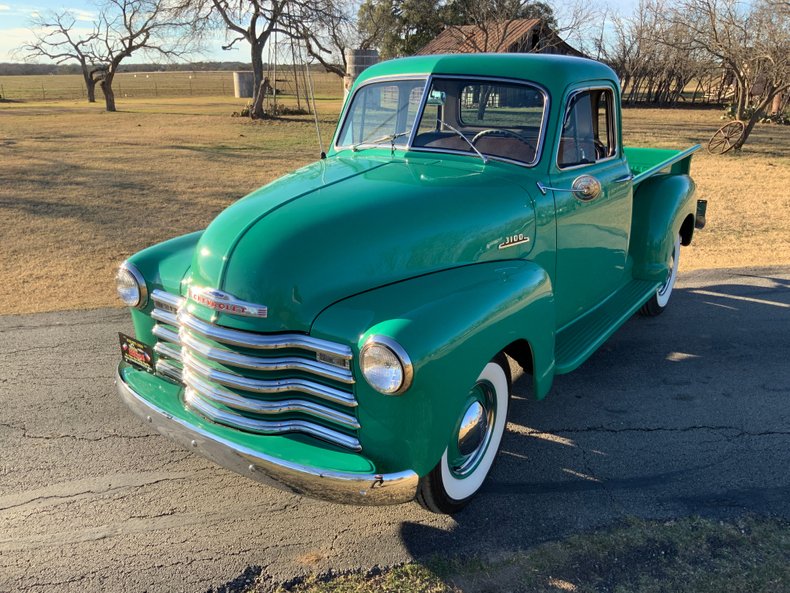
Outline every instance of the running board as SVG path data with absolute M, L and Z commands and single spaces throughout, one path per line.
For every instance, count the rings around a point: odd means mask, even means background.
M 598 307 L 564 328 L 556 336 L 555 359 L 555 374 L 567 374 L 576 369 L 590 356 L 626 321 L 646 302 L 654 295 L 660 284 L 652 281 L 633 280 L 614 293 Z

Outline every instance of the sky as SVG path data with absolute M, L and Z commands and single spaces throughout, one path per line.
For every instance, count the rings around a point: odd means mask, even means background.
M 0 62 L 16 62 L 23 61 L 21 57 L 13 54 L 14 50 L 31 39 L 30 20 L 38 14 L 43 14 L 54 10 L 58 11 L 69 10 L 77 21 L 76 27 L 86 32 L 90 31 L 91 23 L 96 14 L 95 4 L 85 0 L 34 0 L 34 2 L 20 2 L 13 0 L 0 0 Z M 207 42 L 204 54 L 192 56 L 194 61 L 249 61 L 249 54 L 246 47 L 242 44 L 229 51 L 223 51 L 221 47 L 222 39 Z M 608 0 L 607 4 L 615 11 L 624 15 L 630 14 L 639 0 Z M 143 56 L 139 56 L 128 61 L 151 61 Z M 556 4 L 561 4 L 561 0 L 557 0 Z

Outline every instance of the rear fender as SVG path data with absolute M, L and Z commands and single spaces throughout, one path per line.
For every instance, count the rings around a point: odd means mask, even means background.
M 472 265 L 423 276 L 363 293 L 336 303 L 321 313 L 313 325 L 311 335 L 351 344 L 354 351 L 355 392 L 359 403 L 360 437 L 365 455 L 376 463 L 377 470 L 388 472 L 396 468 L 411 469 L 423 476 L 434 467 L 445 449 L 470 389 L 484 366 L 508 345 L 520 339 L 528 340 L 533 353 L 535 394 L 542 398 L 550 388 L 554 366 L 554 301 L 550 280 L 546 272 L 534 263 L 518 260 Z M 410 357 L 414 370 L 413 384 L 403 394 L 395 396 L 384 395 L 369 387 L 359 368 L 359 350 L 371 335 L 384 335 L 396 340 Z
M 662 174 L 648 178 L 639 185 L 634 196 L 634 205 L 632 219 L 632 232 L 630 244 L 630 254 L 634 263 L 633 278 L 663 282 L 669 273 L 667 263 L 671 254 L 675 237 L 680 233 L 685 221 L 690 217 L 692 229 L 695 210 L 695 184 L 689 176 L 682 174 Z M 691 238 L 689 234 L 685 232 L 683 244 L 688 244 Z

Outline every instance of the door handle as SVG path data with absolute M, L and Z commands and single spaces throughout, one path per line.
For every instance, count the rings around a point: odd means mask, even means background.
M 570 192 L 578 199 L 584 201 L 589 201 L 594 199 L 601 195 L 602 191 L 601 183 L 595 178 L 589 175 L 583 175 L 576 178 L 573 182 L 571 188 L 556 188 L 547 186 L 537 181 L 538 189 L 541 191 L 542 195 L 546 195 L 547 191 Z
M 627 174 L 629 175 L 625 175 L 613 180 L 612 183 L 617 184 L 625 183 L 633 180 L 635 175 L 631 174 Z

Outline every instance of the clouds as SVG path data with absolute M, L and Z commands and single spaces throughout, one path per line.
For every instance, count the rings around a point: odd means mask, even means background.
M 22 4 L 10 3 L 6 1 L 0 4 L 0 62 L 15 61 L 19 58 L 12 52 L 35 37 L 31 29 L 31 19 L 52 11 L 59 12 L 67 12 L 76 20 L 75 33 L 91 33 L 91 24 L 98 16 L 96 11 L 92 10 L 87 1 L 81 6 L 65 6 L 57 0 L 40 0 L 34 4 Z M 71 0 L 78 4 L 80 0 Z

